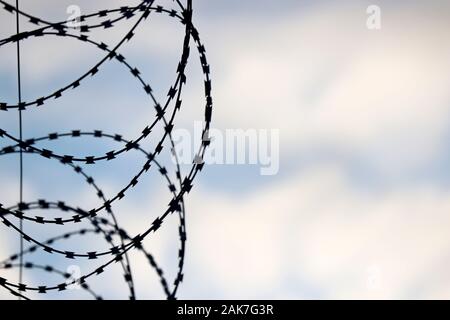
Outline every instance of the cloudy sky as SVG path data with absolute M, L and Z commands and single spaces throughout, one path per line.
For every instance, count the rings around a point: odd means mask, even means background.
M 225 133 L 226 129 L 279 130 L 279 173 L 263 177 L 258 165 L 208 165 L 200 175 L 186 201 L 188 238 L 184 281 L 179 291 L 179 298 L 315 299 L 370 298 L 450 298 L 450 153 L 447 145 L 450 138 L 450 41 L 448 37 L 450 6 L 446 1 L 355 1 L 195 0 L 194 21 L 204 42 L 212 72 L 214 104 L 213 127 Z M 77 129 L 123 134 L 128 139 L 136 138 L 144 127 L 154 119 L 154 111 L 140 84 L 117 62 L 107 62 L 95 78 L 41 108 L 24 112 L 24 135 L 28 138 Z M 49 36 L 22 42 L 22 86 L 25 101 L 40 97 L 72 81 L 95 64 L 105 54 L 94 47 L 73 40 Z M 182 46 L 183 26 L 167 16 L 154 16 L 138 28 L 134 39 L 119 50 L 152 86 L 161 102 L 173 81 Z M 66 167 L 34 155 L 25 156 L 24 199 L 29 202 L 38 199 L 60 200 L 85 209 L 100 204 L 91 187 Z M 112 207 L 130 234 L 141 233 L 165 208 L 171 196 L 157 172 L 151 172 L 127 198 Z M 107 194 L 114 195 L 135 175 L 146 159 L 138 152 L 123 156 L 114 163 L 84 168 Z M 20 0 L 23 11 L 53 21 L 66 20 L 68 5 L 78 5 L 83 14 L 140 2 L 136 1 Z M 185 106 L 176 121 L 176 128 L 194 131 L 194 122 L 203 119 L 203 83 L 199 60 L 192 51 L 183 98 Z M 145 244 L 155 255 L 170 279 L 176 270 L 177 224 L 175 215 Z M 0 102 L 17 102 L 15 46 L 0 46 Z M 18 155 L 0 156 L 0 203 L 10 207 L 18 202 Z M 140 255 L 132 253 L 138 298 L 163 298 L 156 276 Z M 63 153 L 100 154 L 118 146 L 112 142 L 88 138 L 79 141 L 68 139 L 40 145 Z M 92 281 L 92 288 L 107 298 L 128 298 L 119 266 Z M 136 21 L 131 19 L 112 29 L 94 31 L 91 37 L 114 46 Z M 109 247 L 101 237 L 90 237 L 55 245 L 79 251 L 100 251 Z M 0 225 L 0 258 L 7 257 L 18 250 L 18 235 Z M 25 271 L 24 281 L 29 285 L 54 284 L 64 280 L 38 271 Z M 75 263 L 37 252 L 28 260 L 57 266 L 64 271 Z M 14 15 L 0 11 L 0 39 L 15 33 Z M 375 4 L 381 9 L 381 28 L 373 31 L 367 27 L 368 7 Z M 17 135 L 17 111 L 0 113 L 0 126 Z M 24 225 L 41 241 L 61 232 L 59 228 Z M 94 270 L 98 264 L 77 260 L 83 274 Z M 75 291 L 51 298 L 89 297 L 86 293 Z M 0 275 L 17 282 L 17 270 L 1 271 Z M 160 160 L 171 165 L 167 151 Z M 23 19 L 22 30 L 34 28 Z M 155 1 L 175 8 L 172 1 Z M 12 143 L 1 139 L 0 148 Z M 72 224 L 62 231 L 77 230 Z M 61 212 L 39 212 L 50 216 Z M 145 146 L 155 147 L 153 139 Z M 3 289 L 0 298 L 9 296 Z M 161 133 L 155 129 L 155 140 Z

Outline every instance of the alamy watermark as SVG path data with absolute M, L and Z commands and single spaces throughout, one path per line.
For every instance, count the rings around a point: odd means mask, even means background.
M 173 130 L 172 135 L 174 142 L 176 155 L 180 164 L 191 164 L 199 158 L 197 154 L 201 143 L 206 140 L 210 143 L 203 158 L 203 162 L 208 165 L 259 165 L 261 175 L 276 175 L 279 171 L 279 145 L 280 135 L 278 129 L 231 129 L 221 130 L 212 128 L 204 135 L 203 124 L 199 121 L 194 122 L 194 129 L 193 133 L 186 129 L 177 129 Z
M 216 129 L 210 129 L 204 136 L 203 131 L 202 122 L 194 122 L 194 134 L 185 129 L 176 129 L 171 133 L 175 143 L 175 151 L 180 164 L 191 164 L 201 159 L 196 153 L 200 148 L 200 144 L 206 139 L 210 142 L 202 161 L 208 165 L 259 165 L 261 175 L 276 175 L 279 171 L 279 129 L 227 129 L 223 131 Z M 74 32 L 81 32 L 81 8 L 75 4 L 67 7 L 66 13 L 68 14 L 66 26 L 73 29 Z
M 381 288 L 382 282 L 382 276 L 383 278 L 382 269 L 377 265 L 372 265 L 367 268 L 367 275 L 366 284 L 368 289 L 371 290 L 378 290 Z
M 80 280 L 82 275 L 81 268 L 77 265 L 69 265 L 66 272 L 67 275 L 67 279 L 65 283 L 67 287 L 68 290 L 80 290 L 81 288 L 81 284 Z
M 380 30 L 381 28 L 381 8 L 377 5 L 371 5 L 367 7 L 366 12 L 368 15 L 368 17 L 366 21 L 366 25 L 369 30 Z
M 75 32 L 80 33 L 81 33 L 81 16 L 82 14 L 80 6 L 76 5 L 71 5 L 67 7 L 66 12 L 68 16 L 68 17 L 66 21 L 66 25 L 68 28 L 72 28 Z

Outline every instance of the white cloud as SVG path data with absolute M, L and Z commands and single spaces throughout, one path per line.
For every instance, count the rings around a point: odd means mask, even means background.
M 216 123 L 223 127 L 281 128 L 283 151 L 288 154 L 295 150 L 304 151 L 326 149 L 349 155 L 363 155 L 372 160 L 375 167 L 390 174 L 421 168 L 430 164 L 444 146 L 443 138 L 447 131 L 449 115 L 448 102 L 450 98 L 447 88 L 450 81 L 449 66 L 450 42 L 443 41 L 448 25 L 447 17 L 438 14 L 425 18 L 418 5 L 413 5 L 405 12 L 404 8 L 382 7 L 386 18 L 381 31 L 368 31 L 365 25 L 365 8 L 359 4 L 343 6 L 337 3 L 317 7 L 303 15 L 301 11 L 293 12 L 282 19 L 256 20 L 250 23 L 245 19 L 233 21 L 235 28 L 216 28 L 208 34 L 221 34 L 220 41 L 208 41 L 208 47 L 215 73 Z
M 447 271 L 450 260 L 443 261 L 442 254 L 450 249 L 450 242 L 448 238 L 450 199 L 449 192 L 432 187 L 412 187 L 376 193 L 368 193 L 355 189 L 350 180 L 336 167 L 318 167 L 306 174 L 297 174 L 287 181 L 273 185 L 246 197 L 225 197 L 205 190 L 198 190 L 191 196 L 189 229 L 190 233 L 187 283 L 185 290 L 199 297 L 246 298 L 412 298 L 430 297 L 447 298 L 450 281 Z

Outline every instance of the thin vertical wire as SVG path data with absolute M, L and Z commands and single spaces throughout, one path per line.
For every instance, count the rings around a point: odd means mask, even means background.
M 23 140 L 22 115 L 21 102 L 22 104 L 21 79 L 21 71 L 20 48 L 20 41 L 17 41 L 17 78 L 19 110 L 19 134 L 20 140 Z M 20 162 L 20 170 L 19 196 L 19 200 L 21 204 L 23 201 L 23 151 L 21 147 L 19 152 Z M 24 240 L 22 236 L 20 236 L 20 258 L 19 279 L 19 283 L 22 283 L 23 277 L 23 260 Z M 18 35 L 20 32 L 20 25 L 19 4 L 19 0 L 16 0 L 16 31 Z M 23 231 L 23 222 L 24 221 L 20 220 L 20 230 Z

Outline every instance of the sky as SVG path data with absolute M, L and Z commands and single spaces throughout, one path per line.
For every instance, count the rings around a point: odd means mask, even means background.
M 448 299 L 450 295 L 450 216 L 449 133 L 450 77 L 449 3 L 442 1 L 355 1 L 195 0 L 193 20 L 204 43 L 212 75 L 214 107 L 212 127 L 221 132 L 232 129 L 279 132 L 279 171 L 274 175 L 264 176 L 259 165 L 207 165 L 196 180 L 192 191 L 186 196 L 187 246 L 184 279 L 177 296 L 183 299 Z M 140 84 L 117 62 L 107 62 L 96 77 L 89 78 L 85 84 L 40 108 L 24 112 L 24 135 L 29 138 L 76 129 L 118 133 L 133 140 L 154 117 L 154 111 Z M 22 42 L 22 87 L 25 101 L 50 93 L 91 67 L 104 54 L 90 45 L 51 36 Z M 133 40 L 119 49 L 131 65 L 137 67 L 152 86 L 159 101 L 163 101 L 174 78 L 182 47 L 183 26 L 166 16 L 154 16 L 139 27 Z M 28 154 L 24 161 L 24 196 L 27 202 L 42 198 L 62 200 L 84 209 L 97 205 L 100 201 L 80 177 L 57 162 Z M 131 234 L 141 233 L 166 207 L 171 195 L 155 169 L 123 200 L 112 206 L 119 219 Z M 193 131 L 195 122 L 203 119 L 204 98 L 202 72 L 193 45 L 183 97 L 184 105 L 175 122 L 175 129 Z M 113 195 L 135 175 L 146 159 L 137 151 L 95 167 L 83 166 L 107 194 Z M 135 3 L 139 1 L 20 0 L 23 11 L 54 21 L 67 20 L 67 6 L 76 4 L 83 14 Z M 173 278 L 177 261 L 177 221 L 174 215 L 145 243 L 155 255 L 169 278 Z M 15 47 L 10 45 L 0 47 L 0 102 L 17 102 Z M 131 254 L 138 298 L 149 299 L 164 297 L 156 276 L 138 253 Z M 9 206 L 18 203 L 18 155 L 0 156 L 1 203 Z M 100 154 L 118 146 L 113 142 L 88 138 L 81 140 L 67 139 L 41 145 L 63 153 Z M 108 298 L 127 299 L 120 268 L 116 266 L 92 282 L 91 287 Z M 114 28 L 92 32 L 92 37 L 113 45 L 124 36 L 134 20 L 130 19 Z M 18 250 L 18 235 L 0 225 L 0 258 L 9 256 Z M 63 244 L 79 251 L 109 248 L 99 236 L 74 239 Z M 78 227 L 72 225 L 60 228 L 25 225 L 40 240 Z M 62 281 L 42 272 L 25 270 L 24 280 L 32 286 Z M 39 252 L 29 258 L 67 270 L 74 262 Z M 15 16 L 0 11 L 0 39 L 15 33 Z M 17 111 L 0 113 L 0 127 L 17 135 L 18 126 Z M 367 7 L 377 5 L 381 11 L 380 30 L 369 30 Z M 47 298 L 90 298 L 85 292 L 75 290 L 61 294 L 51 294 Z M 82 272 L 94 270 L 98 262 L 76 261 Z M 150 150 L 162 129 L 157 128 L 146 145 Z M 17 270 L 1 271 L 0 276 L 17 279 Z M 162 152 L 161 161 L 174 171 L 167 152 Z M 0 148 L 10 144 L 10 140 L 0 139 Z M 155 1 L 173 8 L 173 1 Z M 32 27 L 25 21 L 21 22 L 24 31 Z M 0 297 L 9 298 L 8 292 L 1 290 Z M 48 216 L 62 212 L 39 212 Z

